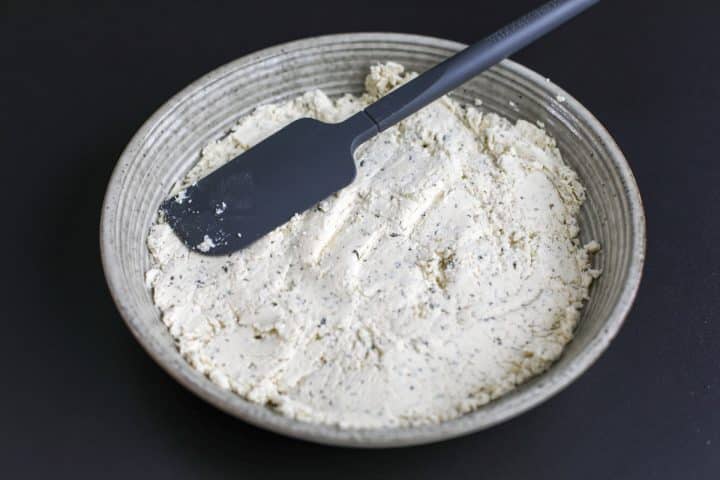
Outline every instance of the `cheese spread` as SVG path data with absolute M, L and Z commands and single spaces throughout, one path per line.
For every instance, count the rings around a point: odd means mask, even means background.
M 481 406 L 548 368 L 571 338 L 590 284 L 600 272 L 591 268 L 590 254 L 599 249 L 598 243 L 579 244 L 577 216 L 586 194 L 576 174 L 564 163 L 554 140 L 541 128 L 523 119 L 515 122 L 444 97 L 360 146 L 355 153 L 357 177 L 350 185 L 243 250 L 228 256 L 212 257 L 189 251 L 160 216 L 147 237 L 153 265 L 146 278 L 163 319 L 186 361 L 220 387 L 294 418 L 349 428 L 372 428 L 426 424 L 450 419 Z M 227 136 L 204 147 L 199 162 L 177 186 L 178 192 L 297 118 L 311 117 L 328 122 L 340 122 L 414 76 L 396 63 L 372 66 L 363 95 L 332 98 L 314 90 L 287 102 L 262 106 L 240 121 Z

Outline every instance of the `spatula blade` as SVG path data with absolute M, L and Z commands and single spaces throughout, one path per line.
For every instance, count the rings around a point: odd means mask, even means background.
M 160 208 L 169 224 L 181 240 L 192 250 L 209 255 L 223 255 L 242 249 L 289 220 L 295 214 L 306 210 L 352 182 L 356 173 L 353 152 L 356 146 L 377 132 L 375 124 L 363 111 L 344 122 L 336 124 L 329 124 L 310 119 L 301 119 L 292 123 L 196 183 L 163 202 Z

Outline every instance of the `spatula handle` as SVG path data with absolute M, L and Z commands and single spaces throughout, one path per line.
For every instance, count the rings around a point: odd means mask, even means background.
M 379 131 L 385 130 L 460 85 L 574 17 L 600 0 L 552 0 L 513 22 L 482 40 L 470 46 L 402 86 L 371 105 L 365 111 L 376 123 Z

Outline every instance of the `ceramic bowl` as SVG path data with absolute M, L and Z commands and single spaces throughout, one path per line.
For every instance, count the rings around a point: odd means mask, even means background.
M 542 76 L 512 61 L 505 61 L 456 90 L 452 96 L 465 103 L 480 98 L 483 110 L 496 112 L 514 120 L 519 118 L 541 122 L 556 140 L 566 161 L 576 170 L 587 189 L 587 200 L 581 213 L 582 240 L 598 239 L 603 248 L 594 261 L 604 274 L 595 282 L 573 339 L 560 359 L 543 373 L 503 397 L 456 419 L 429 426 L 364 430 L 347 430 L 290 419 L 220 388 L 190 367 L 178 353 L 143 280 L 150 263 L 145 239 L 161 200 L 167 195 L 172 185 L 190 169 L 205 144 L 226 134 L 232 125 L 259 105 L 291 99 L 309 89 L 320 88 L 329 94 L 360 93 L 370 64 L 392 60 L 420 73 L 465 46 L 456 42 L 423 36 L 389 33 L 358 33 L 315 37 L 272 47 L 233 61 L 200 78 L 164 104 L 135 134 L 120 158 L 107 188 L 100 229 L 102 259 L 107 281 L 120 313 L 136 338 L 157 363 L 185 387 L 217 407 L 242 420 L 282 434 L 326 444 L 369 447 L 387 447 L 427 443 L 474 432 L 509 419 L 541 403 L 575 380 L 600 356 L 619 329 L 629 311 L 640 281 L 645 249 L 644 215 L 638 188 L 624 156 L 603 126 L 574 98 Z

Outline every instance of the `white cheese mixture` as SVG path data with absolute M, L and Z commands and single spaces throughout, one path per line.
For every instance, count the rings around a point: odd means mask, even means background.
M 585 191 L 545 131 L 523 120 L 513 124 L 504 118 L 465 106 L 445 97 L 362 145 L 356 153 L 358 173 L 354 183 L 240 252 L 225 257 L 209 257 L 188 251 L 161 217 L 147 238 L 153 264 L 147 278 L 164 321 L 188 362 L 218 385 L 294 418 L 352 428 L 371 428 L 423 424 L 450 419 L 486 403 L 547 368 L 570 339 L 592 279 L 600 273 L 590 268 L 589 253 L 600 248 L 596 242 L 579 246 L 577 216 Z M 316 90 L 285 103 L 263 106 L 237 124 L 228 136 L 207 146 L 179 189 L 204 176 L 295 119 L 308 116 L 329 122 L 341 121 L 414 76 L 395 63 L 372 67 L 362 97 L 347 95 L 335 100 Z

